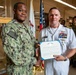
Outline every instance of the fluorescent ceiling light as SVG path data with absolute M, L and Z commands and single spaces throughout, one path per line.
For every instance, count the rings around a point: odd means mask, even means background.
M 4 6 L 0 6 L 0 8 L 4 8 Z
M 75 8 L 74 6 L 67 3 L 61 0 L 54 0 L 56 1 L 63 4 L 76 10 L 76 6 Z

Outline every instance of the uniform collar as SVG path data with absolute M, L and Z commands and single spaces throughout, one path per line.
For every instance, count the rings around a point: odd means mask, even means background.
M 20 24 L 16 19 L 12 19 L 12 22 L 15 23 L 19 23 Z M 23 24 L 25 24 L 24 21 Z
M 64 26 L 60 24 L 58 28 L 59 29 L 63 27 Z M 49 29 L 50 29 L 50 26 L 46 27 Z

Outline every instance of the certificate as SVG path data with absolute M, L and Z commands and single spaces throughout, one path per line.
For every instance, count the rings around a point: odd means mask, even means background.
M 54 58 L 53 55 L 60 55 L 61 53 L 61 46 L 59 41 L 52 41 L 48 42 L 41 42 L 40 45 L 41 58 L 43 60 L 51 59 Z

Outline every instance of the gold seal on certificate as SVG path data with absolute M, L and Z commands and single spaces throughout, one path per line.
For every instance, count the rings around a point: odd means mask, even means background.
M 43 60 L 51 59 L 54 58 L 53 55 L 60 55 L 61 53 L 61 46 L 59 41 L 52 41 L 48 42 L 41 42 L 40 45 L 41 58 Z

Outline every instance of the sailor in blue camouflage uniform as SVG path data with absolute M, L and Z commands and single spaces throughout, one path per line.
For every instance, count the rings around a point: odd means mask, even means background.
M 6 54 L 7 58 L 7 74 L 10 75 L 34 75 L 32 74 L 33 72 L 32 73 L 33 64 L 37 63 L 36 62 L 36 60 L 34 56 L 35 52 L 34 43 L 35 45 L 35 38 L 33 36 L 29 26 L 24 23 L 25 20 L 27 16 L 27 10 L 25 4 L 21 2 L 19 2 L 15 4 L 14 7 L 14 19 L 12 20 L 4 26 L 3 25 L 2 32 L 2 38 L 4 50 Z

